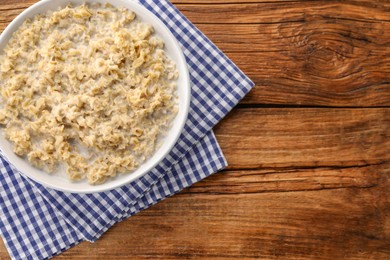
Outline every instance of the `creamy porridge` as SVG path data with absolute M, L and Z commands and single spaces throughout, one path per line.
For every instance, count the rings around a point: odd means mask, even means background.
M 6 138 L 13 144 L 15 153 L 27 159 L 32 165 L 51 173 L 64 166 L 68 175 L 71 180 L 87 179 L 90 184 L 99 184 L 120 173 L 128 173 L 134 170 L 154 153 L 162 137 L 169 129 L 178 109 L 176 82 L 178 75 L 175 64 L 164 51 L 164 42 L 154 34 L 153 27 L 138 20 L 134 12 L 105 5 L 92 5 L 71 6 L 39 16 L 25 22 L 13 35 L 0 58 L 0 81 L 1 99 L 0 122 Z

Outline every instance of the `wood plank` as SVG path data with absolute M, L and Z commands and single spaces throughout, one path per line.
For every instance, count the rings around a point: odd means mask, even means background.
M 215 131 L 219 142 L 229 163 L 229 169 L 253 169 L 283 167 L 317 167 L 324 166 L 339 167 L 374 164 L 390 161 L 390 108 L 366 109 L 294 108 L 258 108 L 256 109 L 236 109 L 216 127 Z
M 346 62 L 337 59 L 335 52 L 317 45 L 314 53 L 300 55 L 298 52 L 288 52 L 288 56 L 281 52 L 235 53 L 226 53 L 257 85 L 242 102 L 246 104 L 302 105 L 307 106 L 359 107 L 369 107 L 390 106 L 390 60 L 389 51 L 385 50 L 378 55 L 376 60 L 373 56 L 357 55 Z
M 385 50 L 389 47 L 390 39 L 390 33 L 386 30 L 390 28 L 390 23 L 357 22 L 346 20 L 339 20 L 328 18 L 316 17 L 312 17 L 312 19 L 298 22 L 287 23 L 263 24 L 204 24 L 198 23 L 197 26 L 203 32 L 224 51 L 244 53 L 242 52 L 285 52 L 288 50 L 300 49 L 304 44 L 312 44 L 322 40 L 327 41 L 329 47 L 333 47 L 328 43 L 333 42 L 342 45 L 352 45 L 358 49 L 364 49 L 377 48 Z M 348 48 L 340 46 L 339 49 L 340 55 L 344 52 L 348 53 Z M 353 55 L 343 55 L 349 57 L 353 57 Z
M 390 98 L 390 23 L 361 18 L 368 12 L 379 13 L 375 9 L 359 8 L 355 6 L 355 10 L 348 5 L 338 5 L 338 11 L 333 4 L 324 4 L 310 3 L 307 11 L 303 6 L 285 5 L 278 8 L 273 5 L 268 9 L 259 4 L 239 5 L 229 5 L 229 15 L 218 15 L 220 5 L 192 8 L 188 15 L 222 50 L 226 52 L 239 67 L 253 79 L 257 86 L 244 102 L 248 104 L 273 104 L 331 106 L 390 106 Z M 211 24 L 201 24 L 206 11 L 209 18 L 206 22 Z M 388 13 L 383 12 L 380 19 L 384 19 Z M 179 7 L 185 12 L 185 5 Z M 247 19 L 242 25 L 242 19 Z
M 248 104 L 274 104 L 328 106 L 390 106 L 390 28 L 388 7 L 381 10 L 349 4 L 335 4 L 330 2 L 305 3 L 298 5 L 291 3 L 277 5 L 257 4 L 229 5 L 229 15 L 220 15 L 224 5 L 193 6 L 179 5 L 180 9 L 193 21 L 246 73 L 253 79 L 257 86 L 244 102 Z M 203 20 L 207 16 L 207 21 Z
M 253 91 L 244 100 L 244 104 L 274 104 L 328 106 L 357 106 L 361 107 L 376 106 L 390 106 L 390 51 L 390 22 L 385 25 L 378 23 L 358 23 L 354 21 L 317 18 L 310 22 L 302 22 L 282 24 L 245 25 L 235 24 L 198 24 L 199 28 L 237 64 L 257 85 Z
M 298 168 L 290 169 L 270 169 L 248 170 L 226 170 L 220 173 L 213 175 L 202 182 L 194 185 L 182 192 L 185 194 L 202 194 L 206 193 L 213 194 L 247 194 L 277 192 L 306 191 L 311 191 L 327 189 L 356 188 L 370 188 L 379 185 L 382 179 L 382 174 L 390 170 L 390 162 L 373 165 L 353 167 L 314 167 L 311 169 Z
M 245 3 L 229 4 L 228 15 L 226 15 L 226 6 L 219 4 L 198 5 L 188 4 L 177 4 L 178 7 L 188 18 L 196 23 L 208 23 L 212 24 L 217 23 L 234 23 L 254 23 L 258 24 L 281 23 L 303 21 L 314 16 L 330 18 L 346 19 L 356 21 L 385 22 L 390 22 L 390 18 L 388 12 L 390 7 L 388 5 L 384 6 L 361 6 L 355 3 L 327 1 L 305 1 L 298 4 L 295 2 L 279 3 Z
M 270 5 L 277 3 L 287 3 L 302 4 L 305 2 L 316 2 L 316 4 L 326 2 L 338 3 L 341 1 L 334 0 L 330 0 L 326 1 L 322 0 L 269 0 L 240 0 L 242 1 L 236 0 L 172 0 L 171 2 L 175 4 L 189 4 L 193 5 L 200 4 L 227 4 L 250 3 L 265 3 Z M 385 8 L 390 6 L 390 4 L 386 1 L 381 1 L 359 0 L 344 0 L 343 3 L 346 3 L 361 6 L 365 6 L 377 8 Z M 10 1 L 15 1 L 13 0 L 7 0 Z
M 333 182 L 338 184 L 340 176 L 338 172 L 318 171 L 315 175 L 323 175 L 329 178 L 315 179 L 325 187 L 310 191 L 296 191 L 300 184 L 307 186 L 307 178 L 311 179 L 312 171 L 300 171 L 301 180 L 282 172 L 276 173 L 274 177 L 287 180 L 291 182 L 283 188 L 286 192 L 280 193 L 266 188 L 275 185 L 273 180 L 266 180 L 259 175 L 253 179 L 256 186 L 254 190 L 242 188 L 247 178 L 237 173 L 225 173 L 214 176 L 212 182 L 222 181 L 216 189 L 223 194 L 213 192 L 215 187 L 207 191 L 202 187 L 209 184 L 210 180 L 199 183 L 190 189 L 147 210 L 114 227 L 95 244 L 83 243 L 54 259 L 96 259 L 111 258 L 120 259 L 128 257 L 140 258 L 179 259 L 188 258 L 195 259 L 225 259 L 230 258 L 251 259 L 255 258 L 278 259 L 386 259 L 390 253 L 390 230 L 389 213 L 390 197 L 388 193 L 390 186 L 389 176 L 390 168 L 388 164 L 380 168 L 366 169 L 356 176 L 357 169 L 346 169 L 343 174 L 350 186 L 345 188 L 326 189 L 326 185 Z M 242 180 L 241 185 L 235 186 L 236 193 L 230 193 L 231 186 L 227 186 L 224 192 L 224 181 L 230 174 L 237 180 Z M 366 183 L 362 184 L 360 178 L 367 179 Z

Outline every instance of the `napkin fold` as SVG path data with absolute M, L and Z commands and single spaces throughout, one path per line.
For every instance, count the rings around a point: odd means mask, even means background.
M 226 166 L 226 162 L 215 138 L 212 129 L 245 95 L 254 85 L 223 53 L 168 1 L 148 0 L 139 2 L 161 19 L 179 41 L 189 67 L 192 92 L 190 111 L 185 127 L 176 145 L 163 161 L 147 174 L 135 181 L 122 187 L 110 191 L 91 194 L 75 194 L 62 192 L 47 188 L 21 175 L 3 157 L 0 166 L 0 184 L 3 188 L 0 192 L 0 232 L 13 259 L 40 259 L 49 258 L 84 240 L 93 242 L 114 224 L 125 219 L 221 169 Z
M 46 259 L 58 254 L 84 240 L 82 233 L 76 230 L 48 203 L 43 199 L 35 185 L 39 185 L 20 174 L 7 162 L 1 158 L 0 177 L 0 183 L 4 189 L 0 193 L 0 230 L 12 259 Z M 226 162 L 212 132 L 210 132 L 169 172 L 136 201 L 132 202 L 134 205 L 126 209 L 113 220 L 113 224 L 137 213 L 142 210 L 183 189 L 219 170 L 226 166 Z M 107 231 L 108 227 L 100 232 Z M 196 165 L 190 168 L 189 165 Z

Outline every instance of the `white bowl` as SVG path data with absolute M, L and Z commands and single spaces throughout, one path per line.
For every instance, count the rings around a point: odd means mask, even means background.
M 10 23 L 0 36 L 0 54 L 14 32 L 19 28 L 27 18 L 31 18 L 38 14 L 42 14 L 50 10 L 56 10 L 60 7 L 64 7 L 70 3 L 77 5 L 85 3 L 97 2 L 102 3 L 109 3 L 116 7 L 124 7 L 135 12 L 138 18 L 154 27 L 156 34 L 163 39 L 166 45 L 166 51 L 171 59 L 175 61 L 179 72 L 178 86 L 179 108 L 178 114 L 174 120 L 171 128 L 164 139 L 163 143 L 153 156 L 133 172 L 125 174 L 121 174 L 114 178 L 108 180 L 104 183 L 99 185 L 89 185 L 87 181 L 75 182 L 70 181 L 64 173 L 49 174 L 32 166 L 24 159 L 13 153 L 13 147 L 11 143 L 5 139 L 2 130 L 0 136 L 0 150 L 7 160 L 17 169 L 26 176 L 45 186 L 58 190 L 75 193 L 92 193 L 105 191 L 116 188 L 131 182 L 139 178 L 144 175 L 159 163 L 170 151 L 173 147 L 183 129 L 188 114 L 190 102 L 190 80 L 186 61 L 182 51 L 176 39 L 166 26 L 152 13 L 144 7 L 134 1 L 124 0 L 43 0 L 33 5 L 25 10 Z

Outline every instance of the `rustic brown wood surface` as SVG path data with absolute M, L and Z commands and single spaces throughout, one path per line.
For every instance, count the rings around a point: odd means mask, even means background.
M 115 226 L 94 244 L 83 242 L 54 259 L 128 259 L 141 258 L 182 259 L 186 258 L 223 259 L 231 258 L 298 259 L 390 259 L 390 1 L 351 1 L 227 0 L 174 0 L 175 5 L 232 59 L 257 84 L 252 92 L 216 128 L 216 134 L 229 163 L 226 170 L 207 179 Z M 4 28 L 14 17 L 37 0 L 1 0 L 0 5 L 0 31 Z M 9 259 L 8 253 L 0 240 L 0 259 Z

